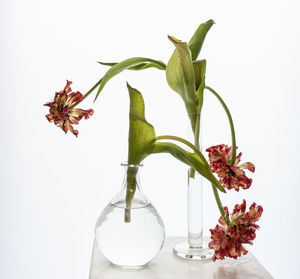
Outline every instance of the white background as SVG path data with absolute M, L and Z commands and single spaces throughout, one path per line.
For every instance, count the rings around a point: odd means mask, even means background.
M 1 39 L 0 92 L 1 135 L 0 140 L 1 167 L 0 210 L 0 278 L 9 279 L 87 278 L 92 245 L 94 224 L 102 209 L 120 188 L 123 172 L 119 164 L 127 158 L 128 96 L 125 81 L 142 91 L 145 99 L 147 120 L 155 126 L 157 135 L 168 134 L 187 136 L 187 123 L 182 99 L 168 88 L 163 71 L 151 69 L 141 72 L 125 72 L 110 81 L 96 103 L 92 103 L 93 96 L 82 104 L 82 108 L 94 108 L 96 114 L 89 120 L 82 120 L 79 126 L 79 138 L 64 133 L 46 120 L 47 107 L 41 106 L 52 99 L 56 91 L 62 90 L 67 79 L 73 81 L 73 89 L 85 93 L 107 70 L 95 61 L 117 61 L 136 56 L 149 57 L 167 62 L 174 48 L 167 38 L 168 33 L 184 41 L 188 41 L 200 23 L 212 18 L 216 23 L 209 32 L 200 57 L 208 60 L 206 82 L 222 95 L 231 110 L 235 122 L 238 147 L 243 153 L 242 160 L 254 162 L 257 168 L 251 189 L 238 193 L 230 191 L 222 201 L 231 208 L 245 197 L 249 205 L 254 201 L 265 208 L 254 245 L 250 249 L 275 278 L 300 278 L 299 231 L 299 139 L 299 98 L 300 33 L 299 2 L 290 0 L 272 1 L 70 1 L 13 0 L 0 2 Z M 186 235 L 186 166 L 166 155 L 155 155 L 145 161 L 141 176 L 143 188 L 161 214 L 168 235 Z M 204 114 L 204 147 L 221 143 L 230 143 L 229 127 L 224 113 L 215 99 L 207 93 Z M 219 216 L 209 186 L 205 194 L 205 230 L 215 226 Z

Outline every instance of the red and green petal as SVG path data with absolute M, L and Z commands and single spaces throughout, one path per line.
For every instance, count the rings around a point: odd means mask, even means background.
M 74 93 L 69 94 L 68 99 L 65 104 L 66 106 L 70 107 L 75 103 L 83 100 L 83 97 L 81 93 L 79 92 L 72 92 Z
M 72 91 L 70 85 L 71 87 L 72 82 L 67 80 L 67 83 L 65 87 L 64 88 L 63 92 L 67 94 Z
M 254 172 L 255 168 L 254 164 L 248 162 L 240 165 L 236 165 L 240 162 L 242 153 L 241 152 L 236 156 L 235 165 L 230 165 L 229 163 L 231 159 L 232 153 L 232 147 L 228 147 L 227 145 L 221 144 L 222 145 L 213 146 L 207 149 L 210 165 L 211 170 L 218 175 L 220 179 L 219 181 L 223 187 L 229 190 L 233 188 L 238 192 L 240 188 L 245 189 L 250 187 L 252 183 L 252 179 L 248 178 L 245 174 L 244 169 L 248 169 L 249 171 Z
M 49 112 L 46 116 L 49 122 L 54 122 L 54 124 L 58 126 L 66 133 L 69 131 L 77 137 L 78 135 L 78 131 L 73 129 L 73 124 L 79 124 L 79 121 L 83 118 L 87 119 L 92 116 L 94 111 L 92 109 L 86 110 L 74 108 L 71 106 L 83 99 L 81 92 L 72 92 L 71 87 L 72 82 L 67 80 L 67 84 L 62 91 L 55 93 L 54 101 L 43 105 L 50 107 Z
M 247 201 L 243 200 L 242 204 L 236 204 L 230 216 L 231 221 L 230 225 L 224 224 L 224 223 L 221 217 L 219 221 L 220 225 L 216 225 L 215 229 L 210 229 L 212 241 L 209 244 L 209 248 L 213 249 L 215 253 L 213 257 L 213 261 L 220 259 L 224 259 L 224 257 L 230 257 L 235 259 L 240 256 L 247 254 L 248 251 L 244 248 L 243 244 L 252 244 L 256 236 L 256 229 L 260 228 L 256 223 L 261 216 L 263 210 L 261 206 L 257 206 L 254 202 L 250 207 L 248 212 L 246 212 L 246 202 Z
M 245 162 L 247 163 L 244 163 L 237 166 L 241 169 L 247 169 L 252 172 L 254 173 L 255 171 L 255 166 L 254 164 L 250 162 Z

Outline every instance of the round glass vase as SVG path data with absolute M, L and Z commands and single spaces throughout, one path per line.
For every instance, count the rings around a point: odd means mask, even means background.
M 186 240 L 182 242 L 176 244 L 173 248 L 173 254 L 181 258 L 192 260 L 200 260 L 211 259 L 213 255 L 213 250 L 208 248 L 208 242 L 204 240 L 203 233 L 203 177 L 193 169 L 189 168 L 187 175 L 188 176 L 187 183 L 187 199 L 188 221 L 188 236 Z M 202 136 L 202 129 L 200 124 L 201 122 L 200 114 L 189 114 L 189 118 L 193 117 L 197 118 L 196 125 L 195 133 L 191 133 L 190 122 L 188 124 L 189 129 L 188 132 L 188 140 L 193 143 L 202 153 L 202 144 L 201 140 Z
M 159 252 L 163 245 L 165 237 L 165 230 L 163 222 L 158 213 L 149 200 L 141 190 L 139 178 L 139 170 L 142 165 L 130 165 L 122 163 L 125 173 L 121 190 L 110 202 L 104 209 L 98 219 L 95 230 L 95 236 L 96 242 L 100 250 L 106 259 L 113 265 L 120 268 L 141 268 L 147 265 Z M 133 191 L 134 195 L 130 196 Z M 130 183 L 131 187 L 127 187 Z M 134 190 L 132 187 L 134 184 Z

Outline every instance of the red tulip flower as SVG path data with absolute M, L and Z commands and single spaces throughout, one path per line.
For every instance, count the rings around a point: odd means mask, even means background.
M 77 137 L 78 135 L 78 130 L 74 130 L 72 124 L 79 124 L 79 121 L 83 118 L 87 119 L 93 115 L 93 109 L 85 110 L 73 107 L 75 103 L 79 102 L 83 100 L 83 95 L 79 92 L 72 92 L 70 85 L 73 83 L 71 81 L 67 81 L 67 84 L 63 90 L 59 92 L 55 93 L 54 101 L 44 104 L 46 106 L 50 107 L 49 114 L 45 115 L 49 122 L 54 122 L 54 124 L 60 127 L 66 134 L 68 130 L 71 132 Z
M 239 153 L 236 157 L 234 164 L 229 164 L 232 156 L 232 147 L 227 147 L 229 146 L 223 144 L 221 145 L 213 146 L 207 149 L 208 155 L 209 157 L 210 167 L 213 172 L 217 173 L 220 179 L 219 181 L 223 187 L 228 189 L 228 190 L 233 188 L 238 192 L 240 188 L 245 189 L 250 187 L 252 183 L 252 179 L 247 177 L 245 174 L 244 169 L 248 169 L 249 171 L 254 172 L 255 171 L 255 167 L 253 163 L 249 162 L 243 164 L 237 165 L 239 164 L 242 153 Z
M 209 244 L 209 248 L 214 250 L 215 253 L 212 259 L 214 262 L 218 259 L 224 259 L 224 257 L 228 257 L 236 259 L 243 254 L 245 256 L 248 252 L 243 246 L 243 244 L 248 244 L 252 245 L 254 240 L 256 236 L 256 229 L 260 228 L 256 223 L 262 215 L 263 209 L 261 206 L 257 206 L 254 202 L 249 208 L 249 212 L 245 212 L 246 210 L 246 203 L 245 199 L 241 205 L 236 205 L 229 219 L 228 207 L 224 207 L 230 222 L 226 224 L 222 216 L 219 220 L 220 225 L 216 225 L 215 228 L 210 230 L 212 240 Z

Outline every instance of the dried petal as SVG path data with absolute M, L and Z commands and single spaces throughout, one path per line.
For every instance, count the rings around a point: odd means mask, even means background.
M 46 115 L 47 120 L 50 122 L 54 122 L 55 126 L 59 126 L 66 134 L 68 130 L 77 137 L 79 132 L 73 128 L 72 124 L 79 124 L 79 121 L 83 118 L 87 119 L 93 115 L 93 109 L 85 110 L 76 108 L 72 108 L 74 104 L 82 100 L 84 98 L 80 92 L 72 92 L 70 85 L 73 83 L 68 80 L 66 85 L 62 91 L 55 93 L 54 101 L 44 104 L 44 105 L 49 107 L 49 114 Z
M 209 154 L 210 167 L 213 172 L 217 173 L 220 179 L 219 181 L 223 187 L 228 189 L 228 190 L 233 188 L 238 192 L 240 188 L 245 189 L 250 187 L 252 183 L 252 179 L 247 177 L 245 174 L 244 169 L 248 169 L 249 171 L 254 172 L 255 168 L 254 164 L 249 162 L 242 164 L 238 165 L 241 159 L 242 153 L 239 153 L 236 158 L 234 165 L 231 165 L 230 162 L 232 155 L 232 147 L 228 147 L 227 145 L 221 144 L 223 145 L 212 146 L 206 150 Z
M 212 240 L 209 244 L 209 248 L 213 249 L 215 253 L 213 257 L 213 261 L 220 259 L 224 259 L 224 257 L 230 257 L 235 259 L 240 256 L 247 254 L 248 251 L 243 247 L 243 244 L 252 244 L 256 236 L 256 229 L 260 228 L 256 223 L 262 215 L 263 209 L 261 206 L 257 206 L 254 202 L 250 207 L 249 212 L 246 212 L 246 203 L 245 199 L 241 205 L 236 204 L 230 217 L 230 224 L 228 225 L 225 223 L 222 217 L 220 217 L 219 222 L 221 226 L 217 224 L 215 228 L 210 230 Z M 228 210 L 227 211 L 227 217 L 228 215 Z M 224 209 L 227 209 L 225 206 Z

